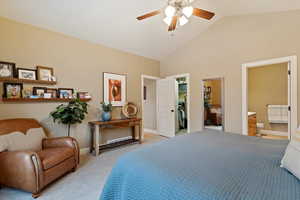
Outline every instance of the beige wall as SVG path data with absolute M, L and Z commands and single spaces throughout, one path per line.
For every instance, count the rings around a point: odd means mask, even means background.
M 144 100 L 143 111 L 144 109 L 143 116 L 144 128 L 147 129 L 155 130 L 157 129 L 156 122 L 156 101 L 157 103 L 156 97 L 157 99 L 156 90 L 156 80 L 146 79 L 144 79 L 144 86 L 146 86 L 147 94 L 147 98 L 148 99 Z
M 204 85 L 208 87 L 208 86 L 211 87 L 212 90 L 211 95 L 211 101 L 210 103 L 214 105 L 222 105 L 222 101 L 221 97 L 222 93 L 221 88 L 221 80 L 206 80 L 204 83 Z
M 245 63 L 273 58 L 295 55 L 300 56 L 300 45 L 299 41 L 300 29 L 300 11 L 292 11 L 288 12 L 253 15 L 226 17 L 218 21 L 206 31 L 202 33 L 196 38 L 161 62 L 161 76 L 185 73 L 190 73 L 191 89 L 191 127 L 192 131 L 198 130 L 202 129 L 203 114 L 201 108 L 201 80 L 206 78 L 217 77 L 224 77 L 225 85 L 225 129 L 228 131 L 241 134 L 242 130 L 242 86 L 241 65 Z M 300 89 L 299 80 L 298 87 Z
M 82 147 L 88 147 L 90 140 L 90 133 L 87 125 L 87 121 L 99 119 L 99 105 L 102 100 L 102 72 L 110 72 L 127 74 L 127 100 L 141 104 L 141 85 L 141 74 L 145 74 L 155 76 L 159 76 L 159 62 L 105 47 L 56 33 L 0 18 L 0 60 L 15 62 L 18 67 L 32 68 L 37 65 L 49 66 L 54 67 L 55 74 L 58 80 L 58 84 L 54 87 L 63 87 L 78 88 L 83 91 L 87 91 L 92 94 L 93 99 L 90 103 L 89 114 L 84 123 L 73 127 L 72 131 L 72 135 L 78 139 Z M 0 119 L 22 117 L 31 117 L 40 120 L 56 135 L 66 135 L 65 127 L 52 123 L 52 120 L 48 118 L 50 112 L 55 109 L 58 103 L 49 103 L 7 104 L 0 103 Z M 123 134 L 128 134 L 128 130 L 116 130 L 111 133 L 111 137 L 119 136 Z M 113 112 L 115 117 L 120 116 L 120 110 L 118 109 Z
M 256 112 L 257 122 L 264 123 L 265 129 L 277 130 L 281 130 L 282 124 L 273 124 L 268 123 L 267 109 L 267 105 L 288 105 L 288 68 L 287 63 L 282 63 L 284 64 L 280 64 L 265 66 L 261 67 L 249 68 L 248 73 L 248 111 L 252 112 Z M 287 123 L 286 128 L 287 130 Z

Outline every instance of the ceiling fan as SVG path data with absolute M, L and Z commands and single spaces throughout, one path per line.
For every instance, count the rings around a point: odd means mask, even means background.
M 185 25 L 187 23 L 189 19 L 192 15 L 209 20 L 213 18 L 215 14 L 211 12 L 201 9 L 197 8 L 193 8 L 191 4 L 195 0 L 168 0 L 167 6 L 163 9 L 157 10 L 138 17 L 137 16 L 137 20 L 142 20 L 158 15 L 164 11 L 166 17 L 164 18 L 164 22 L 169 26 L 168 31 L 175 31 L 178 24 L 181 26 Z

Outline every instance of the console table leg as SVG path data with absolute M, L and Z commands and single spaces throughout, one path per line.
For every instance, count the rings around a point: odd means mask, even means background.
M 142 124 L 140 121 L 139 128 L 139 143 L 142 144 L 142 131 L 143 133 L 142 128 Z
M 98 156 L 99 154 L 99 141 L 100 133 L 100 129 L 99 125 L 97 125 L 95 126 L 94 135 L 94 148 L 95 156 Z

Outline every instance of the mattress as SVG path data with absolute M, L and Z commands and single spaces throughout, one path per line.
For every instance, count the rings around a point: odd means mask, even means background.
M 102 200 L 300 200 L 300 181 L 284 169 L 280 168 L 280 162 L 284 154 L 288 141 L 278 140 L 268 140 L 264 139 L 214 131 L 204 131 L 177 137 L 154 144 L 134 151 L 126 154 L 118 160 L 107 181 L 100 198 Z

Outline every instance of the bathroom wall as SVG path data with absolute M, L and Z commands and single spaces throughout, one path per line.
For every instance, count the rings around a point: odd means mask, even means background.
M 267 105 L 288 105 L 288 66 L 286 62 L 281 64 L 272 65 L 260 67 L 250 68 L 248 72 L 248 111 L 257 113 L 257 122 L 264 123 L 264 129 L 274 130 L 279 131 L 287 131 L 287 124 L 270 124 L 268 121 Z

